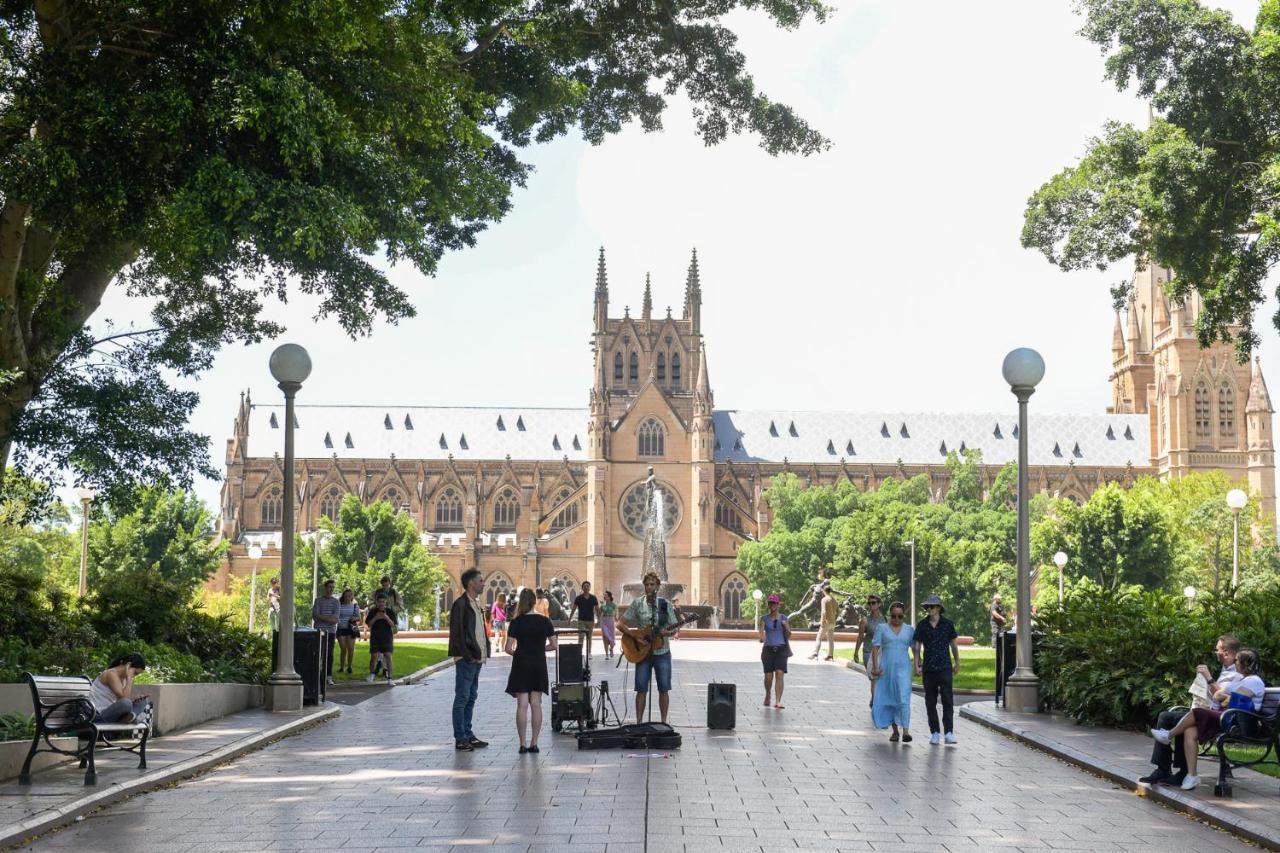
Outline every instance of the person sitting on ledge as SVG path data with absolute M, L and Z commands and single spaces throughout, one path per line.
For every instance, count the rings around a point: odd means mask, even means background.
M 139 653 L 131 653 L 114 660 L 91 684 L 91 701 L 96 711 L 95 720 L 104 723 L 129 723 L 137 719 L 144 719 L 150 712 L 150 699 L 146 696 L 130 697 L 135 678 L 146 669 L 145 659 Z
M 1167 743 L 1155 740 L 1151 760 L 1156 768 L 1151 774 L 1140 778 L 1139 782 L 1151 785 L 1165 783 L 1180 785 L 1185 779 L 1187 771 L 1180 735 Z M 1239 639 L 1227 633 L 1218 638 L 1215 648 L 1215 654 L 1222 666 L 1219 676 L 1215 681 L 1206 665 L 1197 666 L 1197 674 L 1205 678 L 1211 696 L 1217 693 L 1226 684 L 1237 677 L 1235 662 L 1240 646 Z M 1161 712 L 1156 723 L 1156 730 L 1168 730 L 1174 728 L 1186 713 L 1179 710 Z M 1216 703 L 1211 703 L 1211 709 L 1221 707 Z M 1172 771 L 1173 766 L 1178 767 L 1176 776 Z
M 1257 652 L 1251 649 L 1241 649 L 1236 656 L 1236 669 L 1240 678 L 1221 686 L 1213 695 L 1213 700 L 1224 708 L 1193 708 L 1170 730 L 1152 729 L 1152 735 L 1158 742 L 1169 743 L 1176 737 L 1194 729 L 1197 738 L 1181 737 L 1186 764 L 1185 776 L 1181 782 L 1182 790 L 1193 790 L 1198 784 L 1200 778 L 1196 775 L 1199 744 L 1207 742 L 1221 732 L 1221 716 L 1229 710 L 1240 709 L 1256 712 L 1260 710 L 1265 692 L 1265 685 L 1258 673 L 1259 661 Z

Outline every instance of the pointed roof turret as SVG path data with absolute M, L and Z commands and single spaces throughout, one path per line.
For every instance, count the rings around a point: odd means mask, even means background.
M 652 302 L 650 274 L 646 272 L 646 277 L 642 305 L 642 318 L 646 320 L 651 319 L 652 311 Z
M 685 298 L 683 317 L 689 319 L 692 304 L 696 301 L 700 301 L 700 276 L 696 248 L 694 248 L 687 274 Z
M 705 343 L 699 349 L 698 373 L 695 385 L 695 399 L 704 402 L 709 410 L 712 404 L 712 395 L 709 383 Z
M 1124 337 L 1120 313 L 1118 308 L 1115 313 L 1115 322 L 1114 326 L 1112 348 L 1113 358 L 1117 359 L 1123 356 L 1125 351 Z
M 597 297 L 603 297 L 607 298 L 608 292 L 607 274 L 605 258 L 605 252 L 603 244 L 599 250 L 596 285 L 595 293 Z
M 1161 280 L 1157 279 L 1153 289 L 1152 297 L 1153 301 L 1153 312 L 1154 328 L 1157 333 L 1169 328 L 1171 320 L 1166 298 Z
M 1265 413 L 1270 413 L 1274 412 L 1269 396 L 1268 390 L 1260 367 L 1260 358 L 1255 356 L 1252 372 L 1248 401 L 1246 407 L 1246 413 L 1260 412 Z
M 1127 329 L 1126 342 L 1128 342 L 1130 355 L 1135 355 L 1139 352 L 1140 335 L 1136 297 L 1131 295 L 1129 301 L 1127 315 Z

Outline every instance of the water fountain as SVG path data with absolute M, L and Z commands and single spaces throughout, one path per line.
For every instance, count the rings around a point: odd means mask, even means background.
M 666 546 L 670 533 L 666 528 L 665 515 L 665 497 L 657 485 L 654 469 L 650 465 L 645 485 L 647 497 L 644 515 L 644 532 L 642 554 L 641 578 L 650 571 L 656 572 L 661 580 L 658 595 L 669 600 L 683 593 L 684 585 L 670 582 L 666 562 Z M 644 595 L 643 582 L 638 582 L 623 584 L 624 601 L 629 601 Z

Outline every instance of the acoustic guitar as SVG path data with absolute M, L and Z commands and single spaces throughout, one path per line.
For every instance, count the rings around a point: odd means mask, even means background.
M 653 652 L 664 647 L 667 639 L 663 632 L 671 632 L 677 630 L 684 625 L 696 621 L 699 617 L 699 613 L 690 613 L 680 618 L 674 625 L 668 626 L 660 631 L 653 626 L 637 629 L 638 637 L 623 632 L 620 641 L 624 655 L 630 663 L 638 663 L 644 660 Z

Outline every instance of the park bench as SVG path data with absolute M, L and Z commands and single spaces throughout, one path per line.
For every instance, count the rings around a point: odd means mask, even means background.
M 1261 710 L 1257 712 L 1239 709 L 1229 709 L 1223 713 L 1221 721 L 1222 732 L 1207 746 L 1217 753 L 1219 764 L 1218 778 L 1213 791 L 1216 796 L 1231 796 L 1232 790 L 1229 778 L 1233 767 L 1248 767 L 1267 762 L 1280 765 L 1280 688 L 1266 688 Z M 1232 746 L 1239 746 L 1264 748 L 1263 754 L 1256 759 L 1240 760 L 1229 758 L 1225 750 Z
M 19 776 L 20 785 L 31 785 L 30 765 L 36 753 L 50 751 L 79 758 L 81 768 L 86 768 L 84 785 L 96 785 L 95 751 L 100 751 L 99 742 L 107 749 L 117 749 L 139 754 L 139 769 L 146 769 L 146 746 L 150 732 L 150 720 L 137 720 L 126 723 L 107 723 L 95 721 L 95 710 L 91 700 L 92 681 L 85 677 L 40 676 L 25 672 L 24 679 L 30 686 L 33 701 L 36 729 L 30 749 Z M 73 735 L 79 739 L 75 751 L 58 748 L 49 739 L 53 737 L 66 737 Z M 132 741 L 132 746 L 117 741 Z M 42 738 L 46 746 L 39 745 Z

